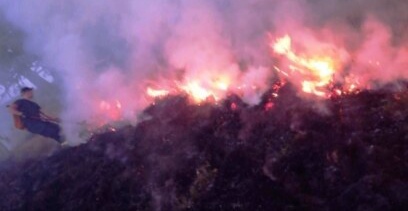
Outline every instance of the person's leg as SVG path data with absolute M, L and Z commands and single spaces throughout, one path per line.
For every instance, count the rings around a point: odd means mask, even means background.
M 55 140 L 60 143 L 63 142 L 60 135 L 60 130 L 61 130 L 58 124 L 48 122 L 44 122 L 46 123 L 46 126 L 43 132 L 42 133 L 43 136 L 51 138 Z
M 60 135 L 60 130 L 61 130 L 59 125 L 54 123 L 36 120 L 35 121 L 31 121 L 27 124 L 25 124 L 28 131 L 32 133 L 41 135 L 45 137 L 51 138 L 55 140 L 60 143 L 64 142 L 63 141 Z

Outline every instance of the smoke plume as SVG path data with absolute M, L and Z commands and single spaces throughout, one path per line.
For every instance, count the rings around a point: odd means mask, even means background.
M 279 37 L 288 34 L 292 37 L 295 47 L 300 51 L 311 53 L 325 53 L 339 61 L 336 80 L 343 81 L 347 78 L 356 78 L 363 87 L 370 87 L 408 78 L 408 34 L 406 24 L 408 20 L 408 1 L 369 0 L 348 1 L 336 0 L 300 0 L 294 1 L 260 0 L 239 1 L 227 0 L 222 1 L 210 0 L 159 0 L 141 1 L 119 0 L 64 0 L 60 1 L 46 0 L 36 1 L 26 0 L 16 1 L 0 0 L 0 9 L 9 21 L 25 32 L 24 46 L 26 51 L 39 56 L 44 63 L 56 70 L 56 74 L 62 79 L 61 87 L 64 94 L 60 97 L 63 105 L 62 114 L 65 132 L 72 143 L 78 142 L 77 133 L 80 127 L 77 123 L 85 120 L 98 124 L 120 119 L 136 119 L 137 114 L 153 100 L 146 97 L 146 87 L 151 85 L 161 88 L 167 88 L 174 82 L 182 84 L 198 80 L 202 87 L 209 87 L 211 83 L 226 77 L 230 86 L 248 85 L 256 88 L 241 91 L 242 98 L 251 103 L 257 103 L 261 94 L 268 89 L 269 83 L 276 75 L 272 67 L 281 63 L 279 58 L 274 57 L 269 44 Z M 39 90 L 39 95 L 47 95 L 47 90 Z M 220 97 L 225 96 L 228 92 L 221 92 Z M 293 81 L 299 80 L 294 76 Z

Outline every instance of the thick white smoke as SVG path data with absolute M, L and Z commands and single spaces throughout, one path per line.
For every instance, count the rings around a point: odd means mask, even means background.
M 331 0 L 300 0 L 294 1 L 260 0 L 239 1 L 229 0 L 156 0 L 142 1 L 120 0 L 64 0 L 18 1 L 0 0 L 0 8 L 9 21 L 25 32 L 25 46 L 27 51 L 40 56 L 43 62 L 55 69 L 63 81 L 61 85 L 64 91 L 61 100 L 64 106 L 62 114 L 65 129 L 70 141 L 75 142 L 80 140 L 76 136 L 79 127 L 77 123 L 83 120 L 93 120 L 101 122 L 118 117 L 133 119 L 149 102 L 145 95 L 146 84 L 165 79 L 177 80 L 181 83 L 185 83 L 198 77 L 207 80 L 219 80 L 213 76 L 226 74 L 234 84 L 255 84 L 256 88 L 254 92 L 243 91 L 243 98 L 252 103 L 256 103 L 260 94 L 268 88 L 270 78 L 274 76 L 272 67 L 276 61 L 271 57 L 270 40 L 286 34 L 291 35 L 302 48 L 321 46 L 317 51 L 329 51 L 328 54 L 336 56 L 342 63 L 342 75 L 354 75 L 361 76 L 364 83 L 385 83 L 407 78 L 408 33 L 405 25 L 408 21 L 408 1 L 366 0 L 351 1 Z

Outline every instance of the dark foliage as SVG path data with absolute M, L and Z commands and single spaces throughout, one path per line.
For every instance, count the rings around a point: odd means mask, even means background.
M 135 127 L 131 126 L 93 136 L 87 144 L 61 150 L 49 157 L 17 164 L 9 162 L 0 166 L 0 210 L 203 210 L 382 210 L 408 210 L 408 92 L 368 91 L 332 98 L 323 102 L 301 100 L 290 85 L 285 85 L 278 91 L 279 98 L 272 95 L 273 90 L 266 94 L 259 105 L 250 107 L 233 95 L 217 105 L 209 104 L 193 105 L 183 96 L 172 96 L 158 101 L 144 112 L 145 119 Z

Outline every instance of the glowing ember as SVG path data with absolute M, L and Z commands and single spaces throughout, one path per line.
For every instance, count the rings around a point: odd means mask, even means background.
M 326 92 L 322 90 L 328 85 L 329 85 L 332 80 L 333 76 L 335 72 L 335 61 L 331 58 L 327 56 L 322 56 L 302 57 L 295 53 L 292 49 L 292 41 L 289 35 L 283 37 L 276 40 L 271 46 L 276 54 L 285 56 L 291 63 L 293 65 L 289 65 L 289 69 L 293 72 L 295 72 L 301 75 L 303 79 L 301 83 L 302 89 L 304 92 L 314 94 L 323 97 L 327 96 Z M 290 75 L 276 67 L 274 68 L 286 76 Z
M 233 110 L 236 110 L 237 108 L 237 104 L 235 103 L 231 103 L 230 107 L 232 111 Z
M 265 111 L 269 111 L 270 110 L 274 107 L 274 103 L 273 102 L 269 102 L 267 103 L 266 103 L 264 107 Z

